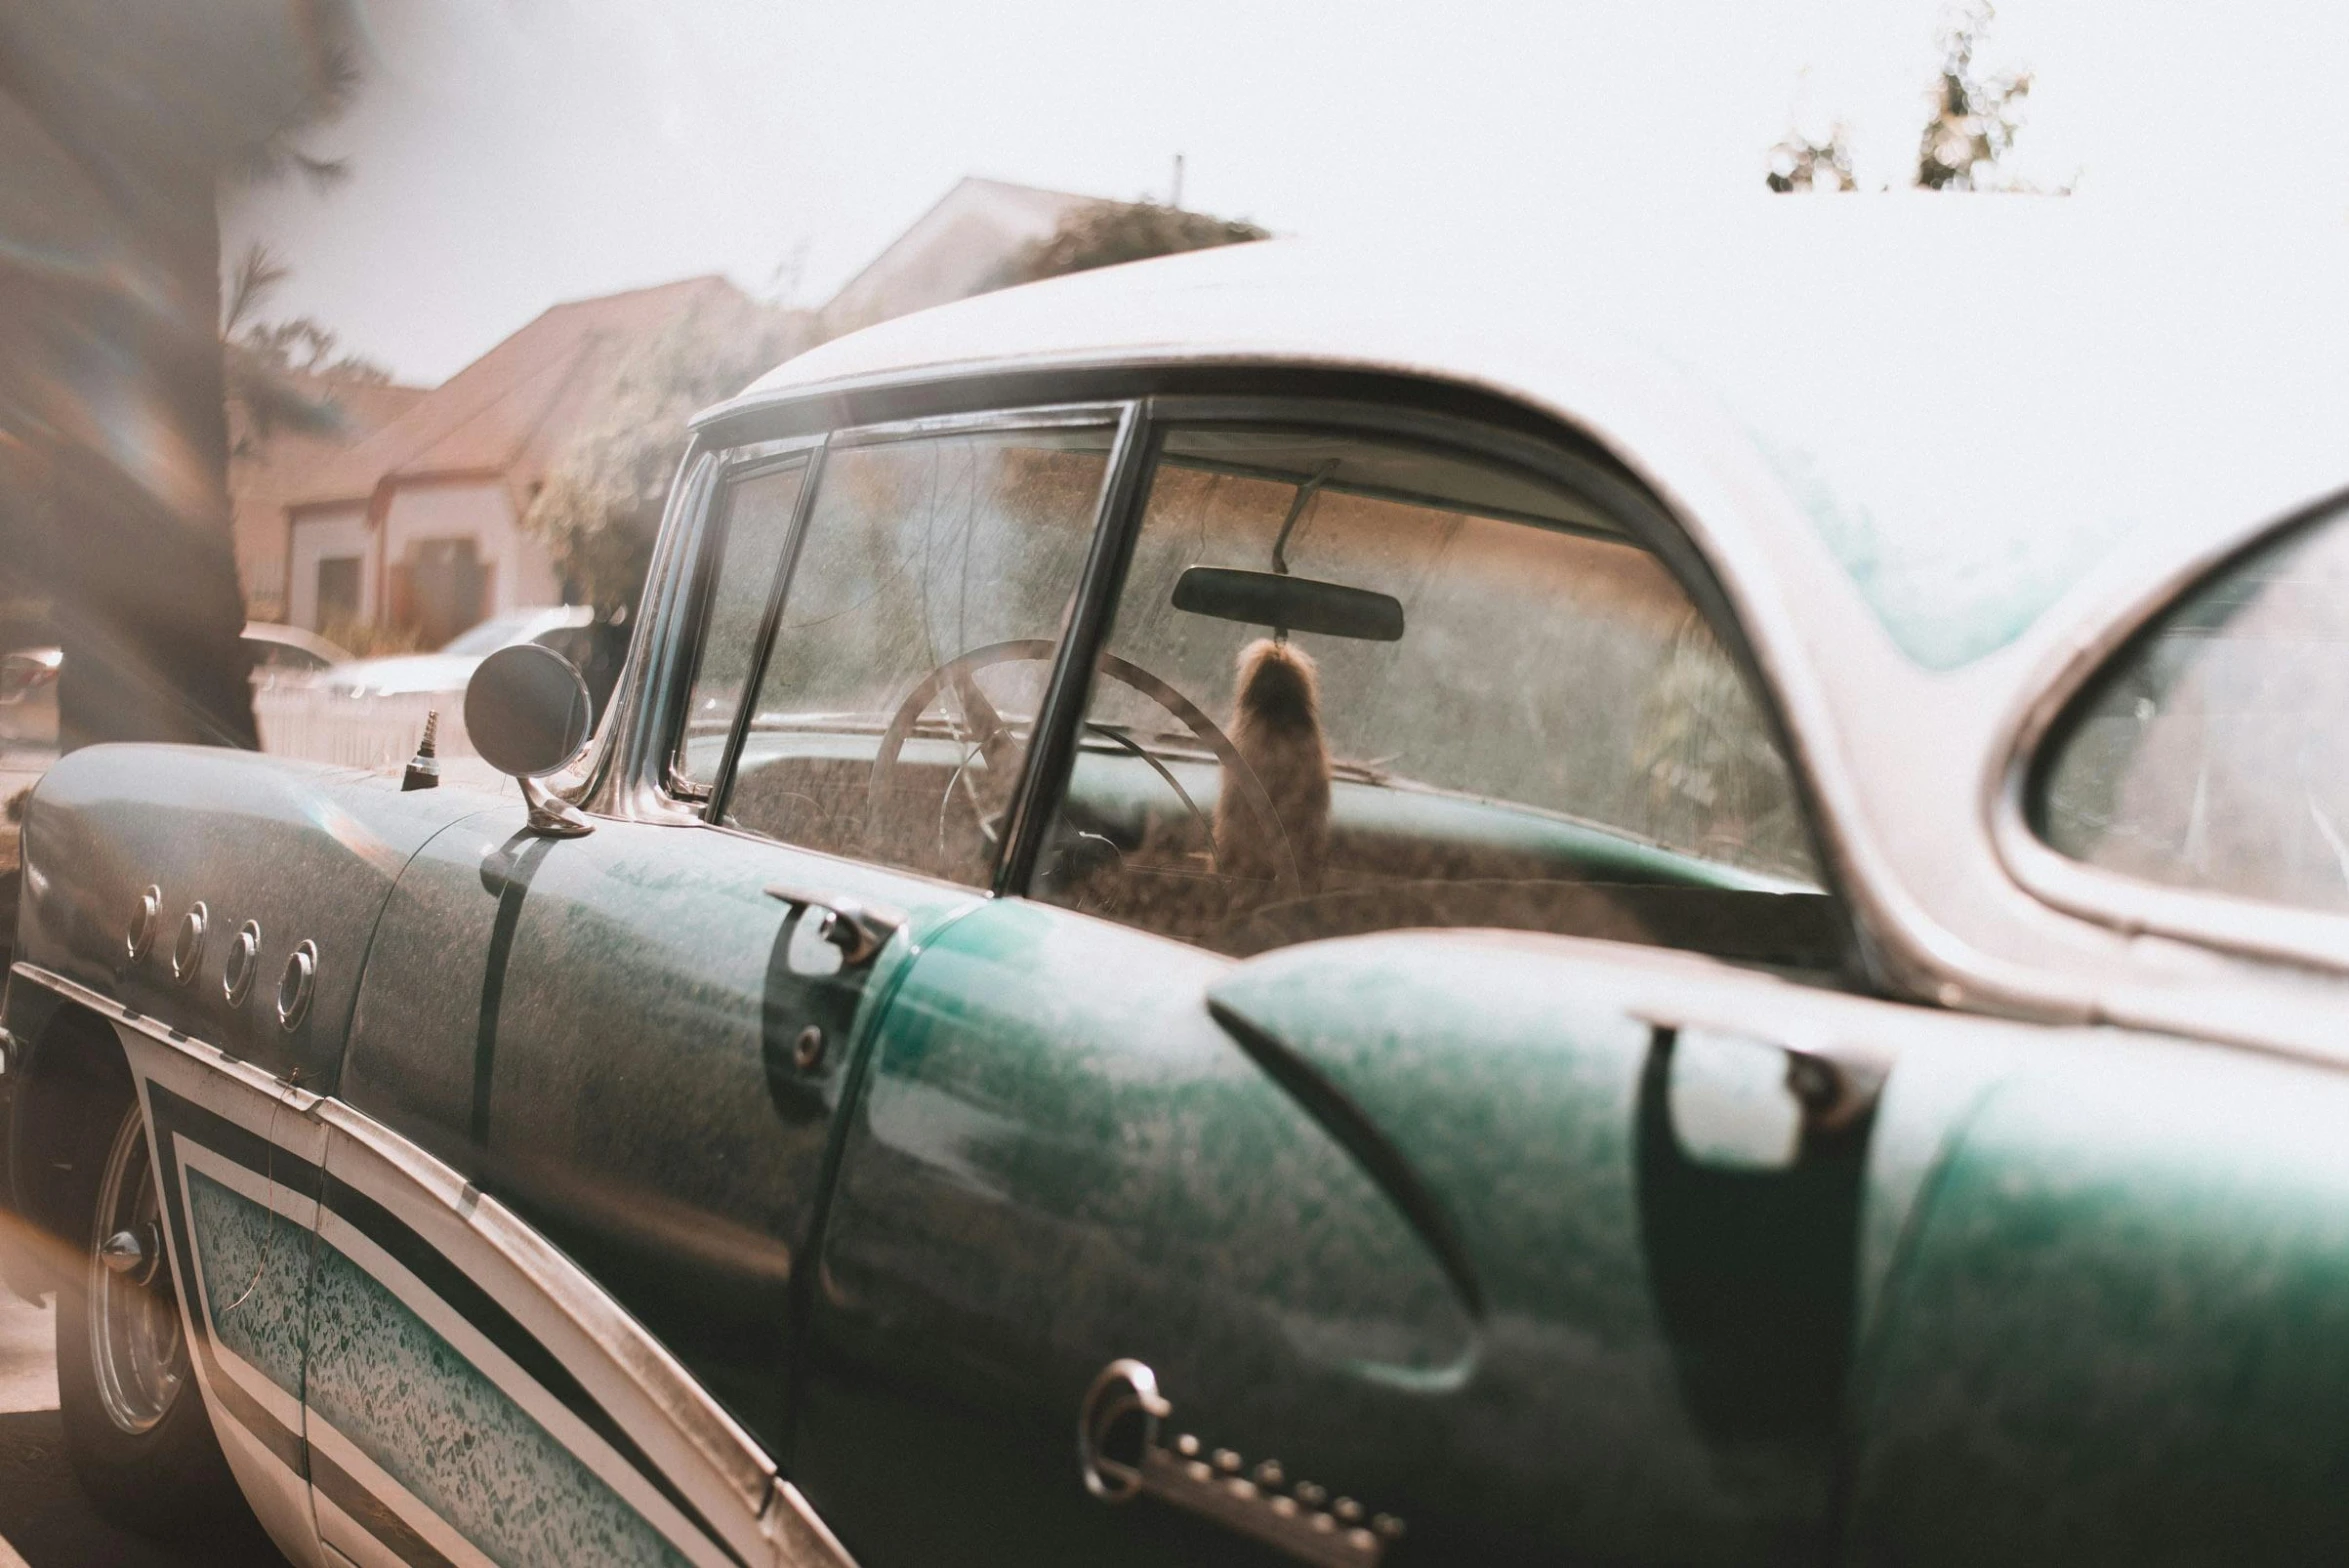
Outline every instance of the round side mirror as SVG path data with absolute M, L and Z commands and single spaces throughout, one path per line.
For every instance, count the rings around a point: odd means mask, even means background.
M 532 780 L 557 772 L 577 756 L 589 737 L 593 709 L 586 683 L 576 668 L 562 655 L 540 645 L 526 643 L 503 648 L 485 658 L 470 679 L 463 702 L 466 731 L 476 752 L 502 774 Z

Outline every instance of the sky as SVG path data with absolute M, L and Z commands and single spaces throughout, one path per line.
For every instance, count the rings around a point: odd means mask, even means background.
M 322 193 L 296 180 L 229 192 L 222 205 L 226 260 L 260 240 L 293 269 L 266 313 L 314 315 L 405 380 L 434 384 L 555 302 L 718 271 L 758 296 L 816 305 L 966 173 L 1106 196 L 1166 198 L 1180 153 L 1185 206 L 1373 250 L 1403 228 L 1540 251 L 1596 223 L 1637 225 L 1660 245 L 1704 245 L 1709 215 L 1763 195 L 1767 150 L 1790 126 L 1848 125 L 1863 189 L 1907 183 L 1935 67 L 1942 0 L 1322 0 L 1186 0 L 1181 6 L 1006 0 L 985 7 L 933 0 L 361 0 L 368 23 L 360 98 L 308 148 L 350 160 L 351 178 Z M 2012 169 L 2077 201 L 2174 212 L 2182 233 L 2254 207 L 2349 217 L 2349 8 L 2315 0 L 2005 0 L 1979 63 L 2035 78 Z

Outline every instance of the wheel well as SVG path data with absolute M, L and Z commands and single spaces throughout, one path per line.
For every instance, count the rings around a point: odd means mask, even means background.
M 52 1236 L 78 1243 L 72 1232 L 79 1223 L 72 1197 L 82 1165 L 105 1154 L 90 1141 L 93 1120 L 114 1126 L 123 1097 L 134 1092 L 126 1057 L 111 1026 L 96 1013 L 67 1005 L 50 1019 L 27 1056 L 27 1077 L 15 1100 L 9 1145 L 14 1189 L 25 1217 Z

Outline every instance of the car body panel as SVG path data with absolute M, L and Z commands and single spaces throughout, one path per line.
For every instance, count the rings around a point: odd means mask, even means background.
M 1084 1493 L 1070 1436 L 1089 1382 L 1119 1356 L 1146 1360 L 1174 1405 L 1171 1427 L 1359 1498 L 1366 1509 L 1407 1515 L 1423 1484 L 1429 1411 L 1475 1372 L 1480 1337 L 1472 1306 L 1373 1180 L 1207 1017 L 1201 994 L 1229 961 L 1103 922 L 1019 901 L 996 901 L 951 925 L 912 963 L 887 1010 L 847 1132 L 839 1186 L 826 1225 L 792 1471 L 814 1505 L 870 1563 L 934 1562 L 976 1539 L 999 1561 L 1256 1562 L 1249 1537 L 1154 1505 L 1111 1510 Z M 924 1506 L 906 1507 L 906 1485 L 922 1487 Z
M 419 855 L 387 907 L 358 1005 L 345 1098 L 496 1195 L 606 1284 L 764 1444 L 781 1447 L 796 1264 L 813 1227 L 833 1114 L 863 1027 L 865 999 L 934 928 L 976 897 L 963 890 L 718 830 L 615 823 L 574 841 L 530 837 L 516 804 L 465 819 Z M 866 971 L 809 973 L 832 954 L 794 907 L 765 892 L 777 884 L 863 898 L 904 912 L 904 935 Z M 793 1052 L 807 1028 L 822 1032 L 821 1058 L 800 1066 Z

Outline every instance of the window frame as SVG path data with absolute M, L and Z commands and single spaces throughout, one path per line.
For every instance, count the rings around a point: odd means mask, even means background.
M 1745 679 L 1789 774 L 1823 893 L 1833 900 L 1842 934 L 1839 979 L 1873 989 L 1851 899 L 1834 856 L 1820 795 L 1779 696 L 1710 564 L 1658 496 L 1613 454 L 1568 425 L 1515 402 L 1454 384 L 1377 372 L 1204 364 L 1057 369 L 902 377 L 817 391 L 782 402 L 722 406 L 698 420 L 671 509 L 675 541 L 655 560 L 654 575 L 670 598 L 684 591 L 688 602 L 639 627 L 641 665 L 622 680 L 627 724 L 650 729 L 633 740 L 616 728 L 621 755 L 592 775 L 584 799 L 593 808 L 744 833 L 719 820 L 742 737 L 730 736 L 721 784 L 708 802 L 680 800 L 668 792 L 666 759 L 674 754 L 702 631 L 699 574 L 709 559 L 710 518 L 736 459 L 783 449 L 816 449 L 787 548 L 792 566 L 822 478 L 822 451 L 830 446 L 938 434 L 1109 423 L 1117 426 L 1088 549 L 986 894 L 1024 897 L 1080 726 L 1087 682 L 1139 531 L 1161 433 L 1170 426 L 1251 425 L 1403 439 L 1583 494 L 1598 489 L 1629 540 L 1661 562 Z M 778 572 L 752 671 L 752 690 L 762 680 L 790 571 Z
M 755 641 L 743 702 L 737 710 L 719 770 L 707 794 L 692 809 L 706 825 L 757 840 L 820 853 L 725 821 L 740 758 L 786 604 L 832 451 L 961 436 L 1081 429 L 1105 431 L 1111 439 L 1103 479 L 1090 519 L 1086 558 L 1072 604 L 1059 632 L 1062 652 L 1048 678 L 1045 710 L 1049 711 L 1052 687 L 1060 681 L 1074 622 L 1084 624 L 1083 606 L 1095 596 L 1093 576 L 1121 466 L 1129 461 L 1126 447 L 1137 418 L 1133 402 L 1060 402 L 1025 407 L 986 409 L 874 422 L 826 431 L 817 436 Z M 1045 730 L 1040 716 L 1037 732 L 1030 740 L 1003 841 L 979 891 L 991 895 L 1001 891 L 1006 861 L 1018 843 L 1035 772 L 1037 740 Z M 723 546 L 724 528 L 710 529 L 705 521 L 697 558 L 700 573 L 712 573 Z M 694 645 L 694 659 L 678 661 L 689 684 L 707 621 L 696 616 L 685 635 Z M 671 704 L 677 711 L 667 749 L 671 757 L 684 740 L 682 703 Z M 781 465 L 765 464 L 727 471 L 720 493 L 732 482 Z M 887 867 L 895 874 L 923 875 Z M 722 502 L 713 495 L 711 512 Z
M 2146 881 L 2070 858 L 2046 842 L 2030 824 L 2031 805 L 2074 711 L 2121 662 L 2134 657 L 2183 602 L 2290 534 L 2326 525 L 2349 527 L 2349 496 L 2335 494 L 2300 508 L 2245 538 L 2229 540 L 2184 559 L 2105 621 L 2099 633 L 2078 643 L 2052 677 L 2042 681 L 2010 730 L 2001 765 L 1993 770 L 1988 812 L 1993 844 L 2000 861 L 2023 892 L 2063 913 L 2111 928 L 2126 937 L 2153 936 L 2172 938 L 2260 960 L 2349 974 L 2349 915 Z
M 797 467 L 803 475 L 785 531 L 785 559 L 777 563 L 777 578 L 781 578 L 797 537 L 808 496 L 820 474 L 827 443 L 820 436 L 813 441 L 758 444 L 727 453 L 721 459 L 688 575 L 687 602 L 678 663 L 678 705 L 668 742 L 662 749 L 662 782 L 671 798 L 698 811 L 706 808 L 729 763 L 734 739 L 731 726 L 726 750 L 721 752 L 719 773 L 706 783 L 685 777 L 678 765 L 686 743 L 691 691 L 700 671 L 708 637 L 717 576 L 733 523 L 733 500 L 742 484 Z M 775 598 L 771 584 L 768 605 L 754 634 L 752 675 L 759 673 L 756 661 L 763 651 L 764 615 L 773 611 Z

